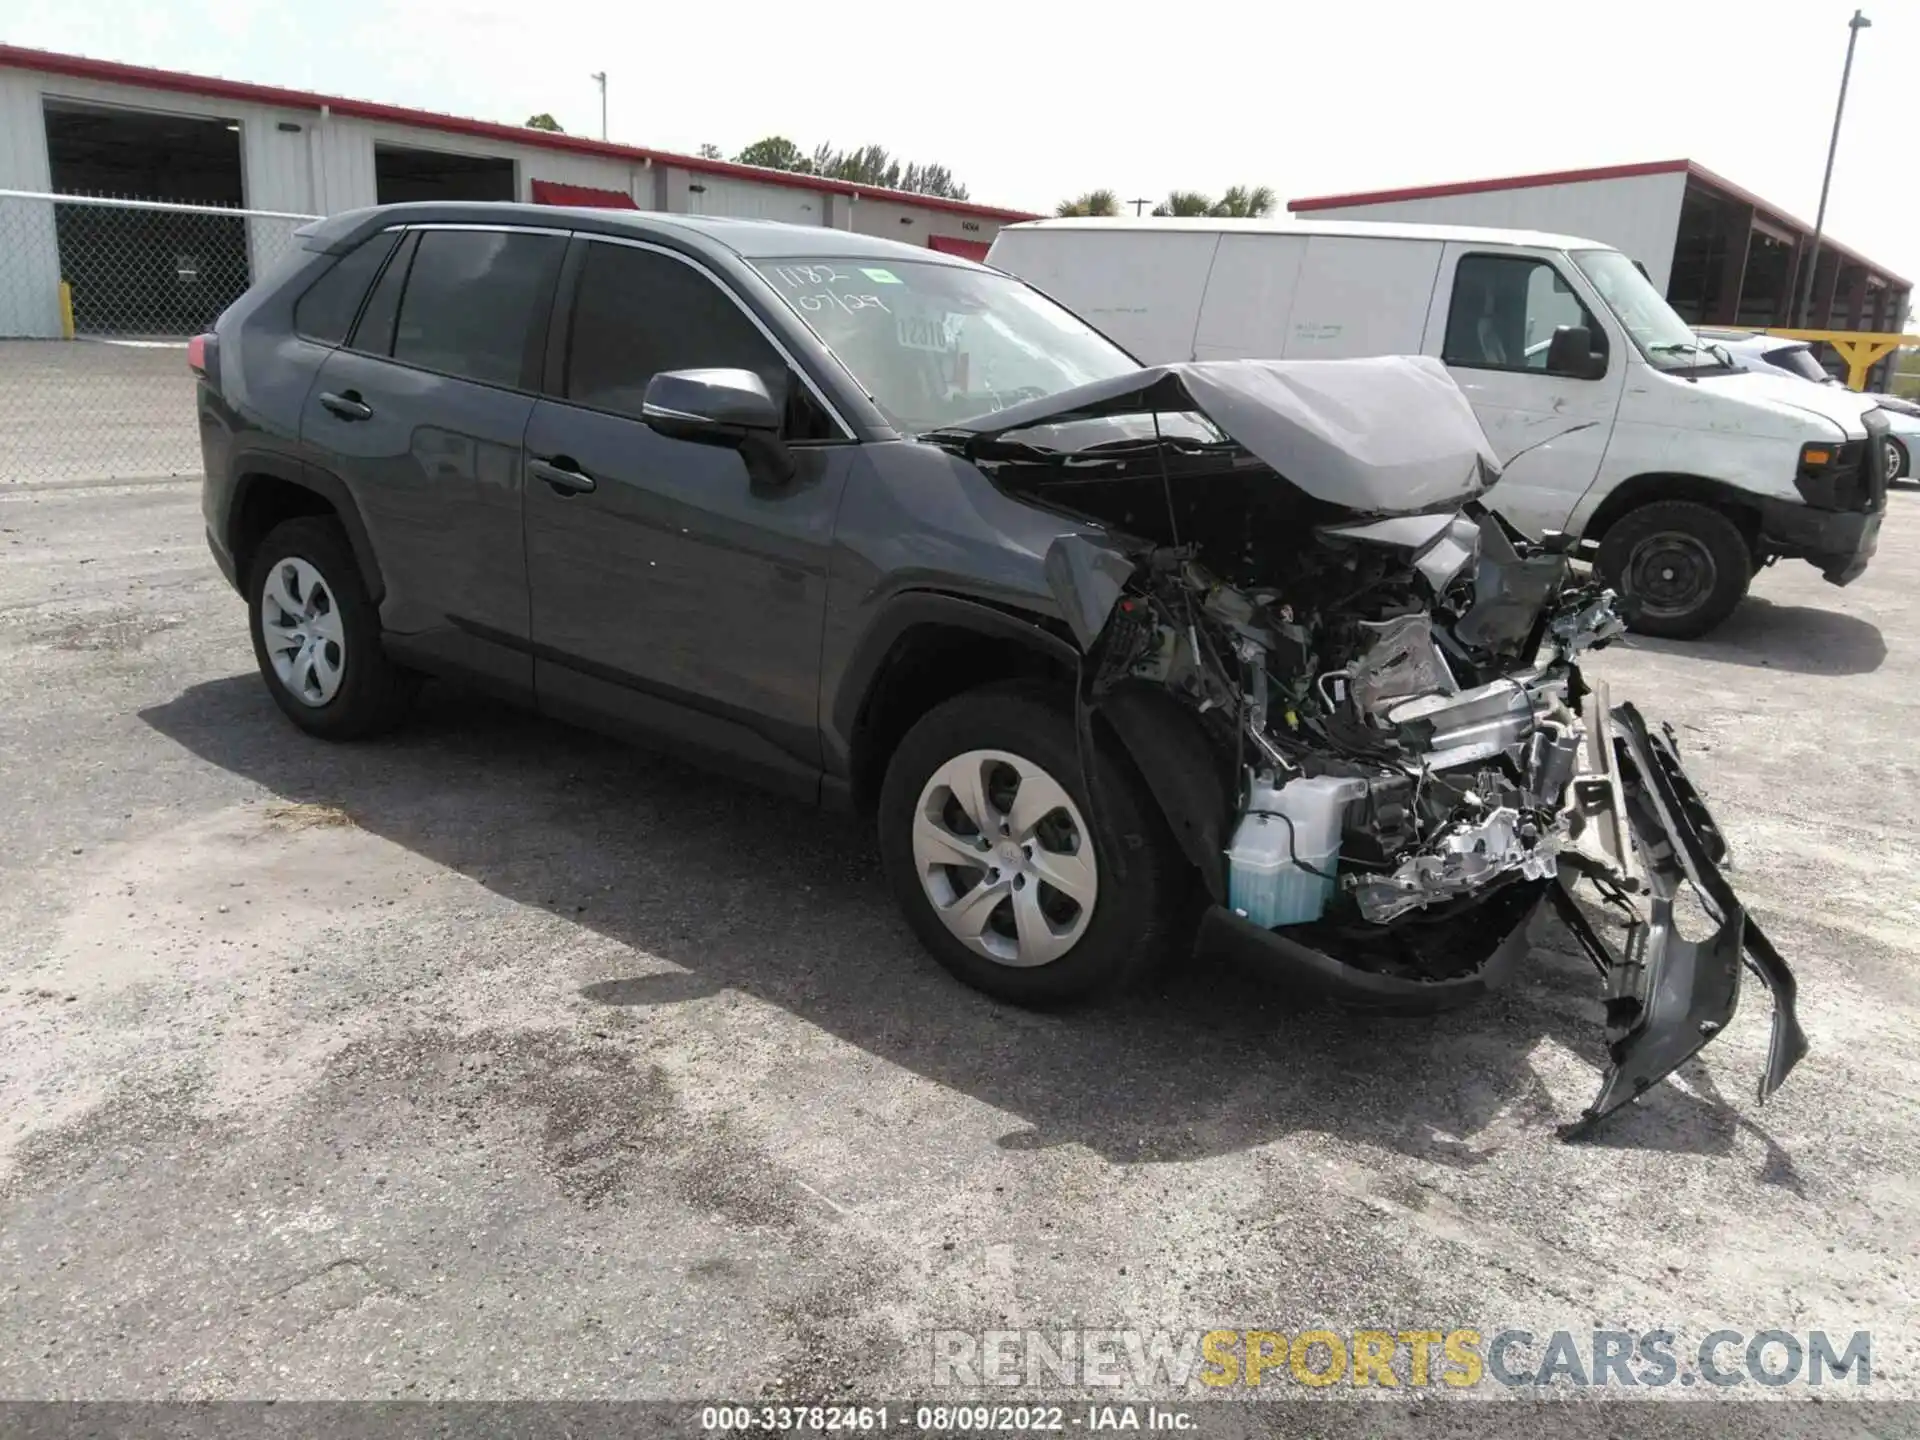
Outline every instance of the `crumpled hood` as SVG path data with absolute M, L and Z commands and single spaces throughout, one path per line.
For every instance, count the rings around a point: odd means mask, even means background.
M 1468 402 L 1439 361 L 1429 357 L 1380 357 L 1337 361 L 1210 361 L 1155 366 L 1004 409 L 939 431 L 933 439 L 983 441 L 1022 431 L 1086 420 L 1143 415 L 1196 413 L 1310 497 L 1365 515 L 1411 514 L 1455 507 L 1487 490 L 1499 476 L 1499 462 Z

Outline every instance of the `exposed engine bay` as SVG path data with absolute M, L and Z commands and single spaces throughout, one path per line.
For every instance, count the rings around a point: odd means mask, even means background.
M 1496 984 L 1527 950 L 1540 911 L 1554 907 L 1604 977 L 1612 1067 L 1586 1122 L 1617 1109 L 1699 1050 L 1733 1015 L 1743 957 L 1775 995 L 1775 1035 L 1763 1098 L 1804 1053 L 1789 970 L 1725 886 L 1725 843 L 1679 767 L 1671 736 L 1655 737 L 1629 704 L 1615 709 L 1581 677 L 1579 658 L 1624 633 L 1612 598 L 1557 535 L 1531 541 L 1480 502 L 1500 469 L 1466 400 L 1436 361 L 1394 359 L 1334 362 L 1237 362 L 1165 366 L 1000 413 L 933 438 L 964 452 L 1005 491 L 1091 525 L 1054 542 L 1046 574 L 1082 653 L 1082 723 L 1102 714 L 1142 752 L 1167 756 L 1146 775 L 1217 901 L 1202 926 L 1200 945 L 1248 958 L 1291 983 L 1354 1003 L 1421 1009 L 1459 1003 Z M 1720 927 L 1710 941 L 1684 941 L 1672 925 L 1672 899 L 1689 884 Z M 1583 877 L 1626 926 L 1625 945 L 1609 944 L 1570 895 Z

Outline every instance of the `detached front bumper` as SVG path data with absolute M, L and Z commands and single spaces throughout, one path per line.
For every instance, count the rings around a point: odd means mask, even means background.
M 1551 904 L 1603 978 L 1608 1065 L 1599 1094 L 1570 1133 L 1578 1133 L 1634 1099 L 1690 1059 L 1723 1030 L 1737 1009 L 1743 963 L 1768 987 L 1774 1006 L 1771 1046 L 1758 1097 L 1764 1102 L 1809 1049 L 1795 1011 L 1795 977 L 1760 927 L 1738 901 L 1722 871 L 1728 853 L 1719 829 L 1682 768 L 1670 736 L 1654 736 L 1631 703 L 1608 711 L 1601 690 L 1588 698 L 1588 765 L 1576 782 L 1577 843 L 1563 851 L 1559 880 L 1510 883 L 1465 912 L 1385 930 L 1404 964 L 1383 969 L 1378 956 L 1342 946 L 1340 933 L 1324 924 L 1267 931 L 1216 905 L 1202 919 L 1195 950 L 1254 970 L 1289 991 L 1360 1008 L 1405 1013 L 1437 1012 L 1471 1002 L 1504 983 L 1532 945 L 1544 909 Z M 1645 895 L 1646 914 L 1635 913 L 1619 952 L 1593 927 L 1571 891 L 1586 874 L 1630 910 L 1636 893 Z M 1673 924 L 1673 901 L 1689 883 L 1718 927 L 1705 940 L 1685 940 Z M 1447 960 L 1446 979 L 1421 978 L 1420 969 Z
M 1768 1062 L 1757 1089 L 1762 1102 L 1776 1090 L 1810 1047 L 1796 1015 L 1796 984 L 1790 968 L 1734 894 L 1721 869 L 1727 858 L 1725 840 L 1681 766 L 1670 734 L 1655 736 L 1630 702 L 1610 712 L 1617 733 L 1605 756 L 1637 851 L 1647 873 L 1648 913 L 1631 925 L 1624 953 L 1616 953 L 1593 928 L 1564 885 L 1554 892 L 1556 909 L 1606 978 L 1607 1041 L 1610 1061 L 1600 1092 L 1582 1119 L 1589 1125 L 1631 1101 L 1693 1056 L 1723 1030 L 1737 1009 L 1743 961 L 1770 991 L 1774 1005 Z M 1689 884 L 1718 928 L 1698 942 L 1683 938 L 1673 924 L 1673 900 Z

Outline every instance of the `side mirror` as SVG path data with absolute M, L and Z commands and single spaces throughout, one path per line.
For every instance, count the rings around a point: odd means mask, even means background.
M 751 436 L 776 437 L 780 427 L 780 413 L 760 376 L 745 369 L 715 368 L 660 372 L 651 377 L 643 397 L 642 418 L 649 427 L 668 438 L 737 448 Z
M 1593 350 L 1591 333 L 1586 326 L 1564 326 L 1556 328 L 1549 344 L 1545 368 L 1548 373 L 1570 378 L 1597 379 L 1605 375 L 1606 357 Z

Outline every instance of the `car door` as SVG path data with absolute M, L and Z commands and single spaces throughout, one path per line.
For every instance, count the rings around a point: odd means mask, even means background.
M 789 353 L 718 275 L 681 253 L 639 241 L 576 237 L 562 286 L 546 394 L 534 407 L 524 440 L 528 470 L 526 530 L 538 703 L 550 713 L 664 741 L 810 798 L 818 791 L 818 660 L 834 517 L 857 451 L 849 430 L 799 372 Z M 785 441 L 796 463 L 790 480 L 756 472 L 736 449 L 667 438 L 640 419 L 647 382 L 659 371 L 731 366 L 755 371 L 786 407 Z
M 565 232 L 467 226 L 422 226 L 409 232 L 376 283 L 347 345 L 326 359 L 305 402 L 301 434 L 311 462 L 334 470 L 355 499 L 382 571 L 382 626 L 395 653 L 427 669 L 456 673 L 516 699 L 531 695 L 529 595 L 523 538 L 521 441 L 534 404 L 553 292 L 566 245 Z
M 1627 366 L 1624 340 L 1614 341 L 1562 268 L 1564 262 L 1546 253 L 1477 250 L 1468 244 L 1448 243 L 1425 332 L 1425 353 L 1440 356 L 1469 400 L 1505 468 L 1503 478 L 1488 498 L 1509 519 L 1530 534 L 1563 527 L 1600 470 L 1622 394 Z M 1585 325 L 1606 368 L 1594 376 L 1553 374 L 1547 370 L 1548 348 L 1557 328 Z

